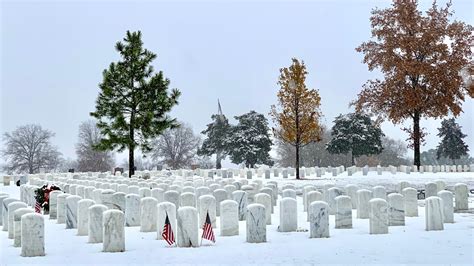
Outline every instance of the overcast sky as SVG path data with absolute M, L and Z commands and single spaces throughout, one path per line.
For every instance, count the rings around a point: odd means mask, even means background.
M 217 98 L 220 99 L 223 111 L 228 118 L 253 110 L 267 115 L 271 104 L 276 103 L 277 81 L 280 68 L 290 65 L 292 56 L 304 60 L 308 70 L 307 86 L 318 89 L 322 99 L 323 122 L 330 127 L 335 116 L 351 111 L 347 104 L 354 99 L 365 81 L 378 75 L 370 72 L 362 62 L 362 56 L 353 49 L 370 37 L 370 10 L 375 7 L 387 7 L 391 2 L 382 0 L 328 1 L 236 1 L 228 2 L 208 1 L 204 2 L 176 1 L 170 2 L 132 1 L 78 1 L 70 2 L 48 1 L 1 1 L 1 132 L 12 131 L 18 126 L 30 123 L 37 123 L 57 134 L 52 141 L 66 157 L 75 158 L 74 146 L 77 140 L 79 122 L 90 119 L 89 112 L 94 110 L 103 71 L 110 63 L 119 59 L 114 44 L 123 38 L 127 30 L 142 30 L 144 46 L 158 55 L 154 63 L 155 69 L 163 70 L 174 88 L 181 90 L 180 104 L 174 108 L 172 115 L 191 125 L 196 132 L 201 132 L 217 109 Z M 467 134 L 472 154 L 474 149 L 473 123 L 474 103 L 471 98 L 464 103 L 464 112 L 458 120 Z M 454 18 L 473 24 L 473 0 L 453 0 Z M 436 134 L 441 121 L 429 120 L 421 123 L 430 133 L 422 150 L 434 148 L 439 140 Z M 408 135 L 387 121 L 382 127 L 389 137 L 405 140 Z M 419 1 L 423 11 L 431 5 L 431 1 Z

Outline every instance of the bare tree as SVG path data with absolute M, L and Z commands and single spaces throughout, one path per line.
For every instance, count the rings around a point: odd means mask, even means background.
M 52 170 L 58 167 L 61 160 L 61 153 L 50 142 L 51 139 L 55 134 L 49 130 L 43 129 L 40 125 L 32 124 L 17 127 L 13 132 L 4 134 L 3 139 L 5 143 L 5 149 L 2 150 L 1 153 L 6 162 L 6 164 L 3 169 L 10 173 L 27 173 L 31 174 L 40 172 L 40 168 L 44 168 L 46 170 Z
M 141 171 L 148 170 L 153 170 L 156 166 L 154 162 L 148 158 L 143 156 L 137 155 L 136 155 L 134 159 L 134 164 L 135 170 Z M 124 170 L 125 171 L 129 171 L 129 162 L 127 158 L 126 158 L 124 159 L 123 159 L 121 164 L 120 165 Z
M 78 164 L 78 171 L 85 172 L 93 172 L 106 171 L 110 170 L 114 167 L 115 163 L 114 154 L 109 151 L 99 151 L 92 148 L 99 143 L 102 136 L 100 131 L 96 124 L 94 120 L 88 120 L 81 123 L 79 127 L 78 143 L 76 145 L 76 152 Z
M 338 166 L 342 165 L 347 166 L 352 166 L 350 154 L 330 154 L 325 147 L 332 137 L 329 131 L 324 127 L 322 127 L 322 141 L 310 144 L 301 149 L 300 152 L 301 166 L 310 167 L 318 166 L 322 167 L 329 166 Z M 409 164 L 410 162 L 406 156 L 407 151 L 406 144 L 399 140 L 395 140 L 388 137 L 382 137 L 382 145 L 383 149 L 380 154 L 369 156 L 360 156 L 357 161 L 357 166 L 362 166 L 367 165 L 371 166 L 382 165 L 382 166 L 395 165 Z M 277 139 L 276 141 L 277 153 L 277 157 L 276 159 L 279 165 L 283 167 L 293 166 L 294 158 L 294 147 Z
M 392 139 L 388 137 L 382 137 L 382 145 L 383 149 L 381 153 L 376 155 L 368 156 L 363 156 L 359 157 L 357 166 L 362 166 L 366 165 L 373 166 L 380 165 L 384 166 L 393 165 L 397 166 L 400 165 L 405 165 L 412 164 L 407 156 L 407 146 L 405 142 L 398 140 Z
M 181 124 L 178 128 L 170 129 L 166 130 L 163 134 L 152 142 L 153 149 L 151 155 L 154 160 L 167 164 L 172 169 L 184 168 L 191 165 L 196 156 L 197 150 L 200 144 L 200 138 L 195 135 L 191 127 L 185 124 Z
M 215 164 L 215 161 L 211 160 L 212 159 L 208 156 L 200 156 L 195 159 L 195 163 L 197 164 L 200 169 L 210 169 L 214 168 Z

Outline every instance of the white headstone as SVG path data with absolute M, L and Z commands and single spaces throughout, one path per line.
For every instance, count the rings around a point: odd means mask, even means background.
M 233 197 L 233 200 L 237 202 L 238 203 L 239 211 L 239 221 L 243 221 L 246 220 L 247 210 L 247 194 L 245 191 L 237 190 L 232 193 Z
M 66 222 L 66 198 L 70 196 L 72 196 L 71 195 L 67 193 L 64 193 L 57 196 L 57 223 L 60 224 L 65 224 Z
M 358 199 L 357 194 L 357 190 L 359 190 L 358 186 L 351 184 L 349 184 L 345 186 L 346 191 L 347 195 L 351 198 L 352 209 L 357 209 L 357 205 Z
M 151 197 L 151 192 L 150 188 L 146 187 L 142 187 L 140 188 L 139 189 L 139 194 L 141 198 L 147 197 Z
M 89 207 L 90 207 L 96 203 L 92 200 L 88 199 L 83 199 L 78 201 L 77 206 L 77 226 L 78 232 L 77 230 L 77 235 L 82 236 L 87 236 L 88 234 L 89 224 Z
M 372 192 L 373 190 L 373 198 L 380 198 L 386 200 L 387 198 L 386 191 L 385 187 L 381 186 L 374 186 Z
M 103 241 L 103 214 L 107 209 L 106 205 L 96 204 L 89 207 L 88 234 L 88 243 L 102 243 Z
M 41 214 L 35 213 L 28 213 L 21 216 L 21 256 L 25 257 L 44 256 L 45 254 L 44 222 L 44 218 Z
M 256 192 L 256 188 L 254 186 L 250 185 L 243 185 L 241 188 L 241 190 L 246 192 L 247 194 L 247 198 L 248 204 L 251 204 L 255 202 L 255 197 L 254 199 Z
M 140 232 L 156 232 L 157 230 L 156 226 L 158 225 L 156 223 L 157 219 L 157 207 L 158 201 L 154 198 L 150 197 L 146 197 L 141 199 L 140 206 Z
M 73 195 L 66 197 L 66 229 L 72 229 L 77 228 L 77 217 L 78 203 L 82 198 L 79 196 Z
M 438 192 L 438 197 L 442 199 L 443 209 L 443 213 L 444 217 L 443 222 L 446 223 L 454 223 L 454 218 L 453 211 L 454 213 L 453 200 L 453 193 L 449 191 L 445 190 Z
M 14 202 L 9 203 L 7 208 L 8 222 L 8 239 L 14 239 L 14 212 L 19 209 L 22 208 L 26 208 L 28 207 L 26 203 L 18 201 L 14 201 Z
M 438 192 L 442 191 L 446 189 L 446 185 L 444 181 L 440 180 L 437 180 L 436 182 L 437 188 L 437 192 Z
M 326 202 L 320 201 L 315 201 L 310 204 L 308 210 L 310 217 L 310 238 L 325 238 L 329 237 L 329 206 Z
M 398 191 L 400 193 L 402 193 L 403 189 L 408 188 L 406 187 L 410 187 L 410 186 L 409 182 L 405 181 L 400 181 Z
M 336 202 L 335 198 L 342 195 L 342 190 L 336 187 L 332 187 L 327 190 L 327 202 L 329 206 L 329 212 L 331 215 L 335 215 L 336 211 Z
M 180 195 L 178 191 L 173 190 L 169 190 L 164 193 L 164 201 L 173 203 L 176 206 L 180 206 Z M 196 196 L 197 198 L 197 195 Z
M 270 187 L 265 187 L 261 189 L 260 188 L 260 193 L 264 193 L 270 196 L 271 202 L 270 206 L 271 208 L 271 214 L 273 214 L 274 208 L 274 207 L 276 204 L 276 200 L 273 195 L 273 189 Z
M 114 192 L 112 196 L 112 208 L 109 209 L 115 209 L 125 212 L 126 206 L 126 198 L 125 200 L 126 194 L 123 192 Z
M 316 187 L 311 185 L 310 185 L 303 187 L 303 201 L 304 211 L 306 212 L 308 207 L 307 196 L 309 192 L 317 190 L 316 189 Z
M 8 232 L 8 205 L 11 203 L 16 202 L 20 202 L 19 200 L 12 198 L 5 198 L 7 199 L 3 199 L 2 204 L 2 226 L 3 224 L 2 231 Z
M 224 187 L 224 188 L 226 191 L 228 195 L 228 199 L 232 199 L 232 193 L 237 190 L 236 186 L 232 185 L 227 185 L 225 186 Z
M 284 189 L 282 192 L 282 198 L 287 198 L 287 197 L 291 198 L 296 199 L 296 191 L 292 189 Z
M 425 219 L 426 231 L 437 230 L 442 230 L 444 229 L 443 224 L 444 217 L 443 210 L 443 203 L 441 198 L 437 197 L 430 197 L 426 199 L 425 200 Z
M 57 199 L 58 195 L 63 194 L 63 192 L 56 190 L 52 191 L 51 191 L 49 195 L 49 219 L 57 219 Z
M 369 202 L 372 198 L 372 192 L 368 190 L 364 189 L 361 189 L 357 191 L 358 202 L 357 211 L 357 218 L 362 219 L 368 219 L 370 215 L 370 209 Z
M 267 225 L 271 225 L 271 213 L 272 205 L 271 196 L 265 193 L 259 193 L 255 195 L 255 203 L 262 204 L 265 208 L 266 214 L 265 212 L 266 218 L 266 223 Z
M 296 231 L 297 229 L 297 202 L 295 199 L 291 198 L 285 198 L 280 201 L 280 224 L 278 228 L 279 232 L 289 232 Z
M 12 199 L 7 195 L 4 194 L 0 195 L 0 225 L 3 225 L 3 221 L 7 214 L 4 215 L 3 212 L 4 207 L 3 205 L 3 201 L 6 199 Z
M 389 222 L 389 226 L 404 226 L 405 224 L 405 203 L 403 195 L 398 193 L 392 193 L 388 195 L 388 210 Z
M 212 228 L 216 228 L 216 200 L 214 196 L 208 195 L 204 195 L 199 197 L 199 227 L 202 228 L 206 220 L 207 213 L 209 213 L 209 215 L 211 222 Z
M 229 199 L 228 196 L 227 191 L 223 189 L 217 189 L 213 191 L 213 195 L 216 200 L 216 216 L 220 216 L 220 203 L 225 200 Z
M 167 202 L 161 202 L 163 203 L 158 203 L 157 208 L 157 239 L 163 239 L 162 235 L 165 224 L 166 219 L 167 215 L 168 217 L 174 237 L 175 236 L 177 235 L 176 212 L 176 207 L 173 203 Z
M 288 177 L 288 170 L 287 169 L 283 169 L 282 171 L 282 175 L 284 179 L 287 179 Z
M 437 184 L 432 182 L 430 182 L 425 184 L 425 198 L 431 197 L 433 196 L 437 196 L 438 188 Z
M 112 210 L 108 210 L 103 213 L 103 252 L 121 252 L 125 251 L 125 231 L 124 227 L 125 221 L 124 212 L 114 209 Z
M 10 176 L 3 176 L 3 180 L 4 186 L 10 186 L 11 178 Z
M 180 195 L 180 202 L 181 206 L 185 206 L 196 207 L 196 197 L 194 193 L 190 192 L 185 192 Z
M 252 243 L 257 243 L 266 242 L 266 212 L 265 207 L 261 204 L 255 203 L 248 205 L 247 209 L 246 228 L 246 238 L 247 242 Z
M 32 209 L 28 208 L 21 208 L 14 211 L 14 221 L 13 225 L 14 231 L 14 247 L 20 247 L 21 245 L 21 217 L 25 214 L 34 212 Z
M 239 234 L 239 206 L 237 202 L 233 200 L 225 200 L 220 203 L 220 211 L 221 209 L 220 218 L 220 232 L 221 236 L 233 236 Z
M 350 197 L 341 195 L 342 196 L 337 196 L 335 199 L 336 204 L 335 219 L 335 228 L 337 229 L 348 228 L 352 228 L 352 202 Z
M 319 201 L 323 201 L 323 194 L 318 191 L 311 191 L 307 194 L 306 199 L 308 208 L 312 202 Z M 307 213 L 307 221 L 309 221 L 310 214 L 308 210 Z
M 457 211 L 468 210 L 468 193 L 469 193 L 467 185 L 462 183 L 457 183 L 454 188 L 455 198 L 455 210 Z
M 139 195 L 137 194 L 127 194 L 125 197 L 125 224 L 127 227 L 138 226 L 140 225 L 140 203 L 141 199 Z
M 378 198 L 374 198 L 369 201 L 370 209 L 369 228 L 370 234 L 388 234 L 388 205 L 386 201 L 382 199 Z
M 177 245 L 180 247 L 199 247 L 199 241 L 198 214 L 196 208 L 192 207 L 182 207 L 178 209 L 177 224 Z

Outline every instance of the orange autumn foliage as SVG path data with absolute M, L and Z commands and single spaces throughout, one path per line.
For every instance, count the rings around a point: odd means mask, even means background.
M 281 87 L 278 93 L 278 106 L 272 105 L 270 114 L 277 125 L 273 130 L 276 137 L 296 147 L 296 160 L 295 165 L 297 178 L 299 178 L 299 149 L 307 144 L 321 140 L 320 111 L 320 103 L 321 99 L 317 90 L 307 88 L 305 83 L 307 74 L 306 67 L 303 61 L 301 62 L 297 59 L 293 58 L 291 67 L 280 69 L 280 75 L 278 83 Z
M 408 130 L 415 154 L 415 164 L 420 166 L 420 146 L 423 141 L 424 134 L 419 124 L 421 118 L 440 118 L 450 114 L 457 116 L 462 112 L 462 105 L 466 97 L 473 97 L 474 91 L 473 86 L 464 86 L 460 71 L 469 65 L 469 61 L 472 57 L 473 35 L 473 27 L 463 22 L 448 20 L 452 16 L 451 3 L 447 3 L 445 7 L 439 8 L 435 1 L 424 16 L 418 9 L 418 3 L 414 0 L 395 0 L 390 8 L 382 9 L 374 9 L 370 18 L 372 30 L 372 39 L 360 45 L 355 50 L 364 54 L 364 60 L 370 71 L 377 69 L 381 71 L 385 78 L 367 81 L 354 104 L 358 111 L 364 110 L 397 124 L 401 123 L 407 119 L 413 119 L 413 127 Z

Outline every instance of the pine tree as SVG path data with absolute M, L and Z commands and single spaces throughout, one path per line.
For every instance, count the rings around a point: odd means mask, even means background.
M 320 103 L 321 99 L 317 90 L 312 89 L 308 89 L 305 83 L 307 73 L 305 63 L 293 58 L 291 67 L 280 69 L 280 75 L 278 83 L 281 87 L 278 93 L 278 104 L 280 108 L 272 105 L 270 114 L 277 126 L 273 131 L 276 138 L 295 147 L 295 158 L 296 178 L 299 179 L 300 153 L 301 148 L 311 143 L 320 141 L 322 128 L 319 123 L 320 115 Z
M 364 60 L 370 71 L 380 70 L 383 75 L 383 79 L 368 80 L 355 103 L 357 110 L 364 110 L 378 115 L 396 124 L 402 123 L 406 120 L 413 120 L 413 128 L 404 128 L 409 134 L 411 141 L 410 145 L 414 150 L 414 164 L 420 166 L 420 148 L 423 143 L 425 134 L 420 124 L 421 118 L 442 118 L 450 113 L 457 117 L 462 111 L 462 104 L 467 96 L 474 97 L 474 86 L 465 86 L 460 71 L 467 66 L 472 55 L 473 37 L 473 26 L 457 20 L 449 21 L 452 14 L 450 1 L 443 7 L 438 7 L 435 0 L 425 16 L 418 8 L 418 0 L 394 0 L 391 7 L 384 9 L 374 9 L 370 18 L 372 30 L 372 40 L 363 43 L 355 49 L 364 54 Z
M 232 133 L 229 139 L 228 148 L 231 161 L 236 164 L 245 163 L 246 167 L 252 168 L 257 164 L 274 165 L 269 154 L 272 144 L 270 137 L 270 131 L 267 120 L 262 113 L 260 114 L 254 111 L 239 116 L 234 116 L 238 123 L 236 126 L 232 126 Z
M 203 141 L 201 148 L 197 150 L 199 156 L 209 156 L 216 155 L 216 169 L 220 169 L 222 167 L 221 162 L 227 155 L 227 146 L 230 130 L 230 126 L 228 121 L 224 114 L 217 114 L 210 116 L 213 122 L 207 125 L 207 127 L 204 131 L 200 132 L 208 137 Z
M 96 102 L 96 111 L 90 115 L 98 119 L 97 125 L 103 135 L 99 143 L 94 147 L 100 150 L 115 150 L 122 151 L 128 148 L 129 154 L 129 176 L 133 175 L 135 170 L 134 159 L 134 152 L 136 148 L 140 147 L 143 153 L 151 150 L 149 141 L 153 138 L 159 136 L 166 128 L 173 128 L 177 126 L 176 119 L 170 118 L 167 114 L 177 102 L 181 92 L 175 88 L 168 94 L 169 79 L 165 78 L 162 71 L 155 73 L 151 63 L 157 55 L 144 48 L 140 31 L 134 32 L 127 31 L 126 36 L 122 42 L 117 42 L 115 48 L 121 57 L 120 61 L 111 64 L 103 73 L 103 80 L 100 86 L 100 92 Z
M 372 155 L 382 153 L 382 138 L 384 135 L 379 126 L 376 126 L 369 116 L 357 113 L 351 113 L 349 114 L 337 116 L 334 122 L 334 125 L 331 132 L 332 138 L 325 148 L 332 154 L 344 154 L 351 153 L 351 157 L 352 165 L 355 165 L 355 158 L 364 155 Z
M 452 160 L 453 165 L 455 165 L 455 160 L 459 159 L 463 156 L 467 155 L 469 149 L 467 144 L 463 140 L 467 135 L 461 132 L 461 126 L 455 122 L 454 118 L 443 120 L 439 129 L 438 127 L 439 133 L 436 135 L 442 138 L 437 148 L 437 159 L 444 157 L 448 158 Z

